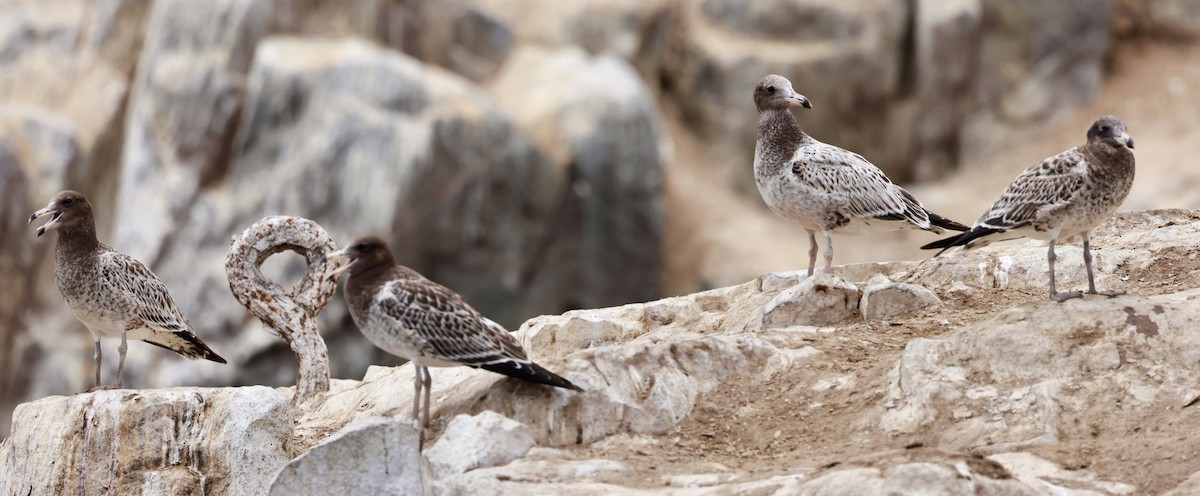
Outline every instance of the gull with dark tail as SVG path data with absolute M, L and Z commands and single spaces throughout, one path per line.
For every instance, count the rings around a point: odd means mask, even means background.
M 899 229 L 918 229 L 940 234 L 945 230 L 966 231 L 966 226 L 929 211 L 909 192 L 891 182 L 882 171 L 860 155 L 815 139 L 804 132 L 791 111 L 792 107 L 812 108 L 809 99 L 795 92 L 787 78 L 769 74 L 754 88 L 754 102 L 760 114 L 754 161 L 754 171 L 757 188 L 768 207 L 777 214 L 798 224 L 808 232 L 810 244 L 808 275 L 814 274 L 818 250 L 816 233 L 821 231 L 825 240 L 825 273 L 830 272 L 833 256 L 832 233 L 854 234 Z
M 967 232 L 926 245 L 921 248 L 945 250 L 957 246 L 971 248 L 997 241 L 1027 237 L 1049 241 L 1047 256 L 1049 271 L 1049 297 L 1057 301 L 1080 297 L 1083 293 L 1079 291 L 1059 293 L 1056 288 L 1054 266 L 1057 257 L 1054 250 L 1057 241 L 1076 235 L 1082 235 L 1083 254 L 1088 280 L 1088 294 L 1120 295 L 1124 292 L 1098 292 L 1095 286 L 1090 243 L 1090 231 L 1108 218 L 1124 200 L 1131 188 L 1135 172 L 1134 144 L 1121 120 L 1114 116 L 1105 116 L 1095 121 L 1087 132 L 1087 143 L 1043 160 L 1022 172 Z
M 414 366 L 414 385 L 413 416 L 424 428 L 429 422 L 431 378 L 428 368 L 459 366 L 480 368 L 522 380 L 578 391 L 582 389 L 530 360 L 517 340 L 502 326 L 484 317 L 455 292 L 422 276 L 414 270 L 397 264 L 385 242 L 377 237 L 364 237 L 355 240 L 344 249 L 327 254 L 328 259 L 348 258 L 350 262 L 333 271 L 329 277 L 345 272 L 350 273 L 344 288 L 344 296 L 353 320 L 367 339 L 386 352 L 409 360 Z
M 188 321 L 179 310 L 164 283 L 140 262 L 98 241 L 92 207 L 84 195 L 74 191 L 62 191 L 54 196 L 46 207 L 32 214 L 28 222 L 48 216 L 52 219 L 36 230 L 39 237 L 51 229 L 58 232 L 55 260 L 55 280 L 59 291 L 76 317 L 92 332 L 94 342 L 95 388 L 121 388 L 128 339 L 140 340 L 175 352 L 193 360 L 204 359 L 220 363 L 227 363 L 195 335 Z M 102 337 L 120 337 L 117 379 L 113 386 L 101 387 Z

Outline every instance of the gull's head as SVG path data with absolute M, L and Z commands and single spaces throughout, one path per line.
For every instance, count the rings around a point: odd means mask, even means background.
M 754 90 L 754 99 L 757 109 L 761 112 L 769 109 L 784 110 L 794 106 L 810 109 L 813 108 L 808 98 L 795 92 L 789 80 L 779 75 L 767 75 L 757 84 Z
M 1090 128 L 1087 135 L 1089 142 L 1098 142 L 1106 144 L 1115 148 L 1125 148 L 1134 149 L 1134 144 L 1133 139 L 1128 134 L 1124 123 L 1116 116 L 1109 115 L 1096 120 Z
M 92 211 L 90 204 L 84 195 L 76 191 L 66 190 L 54 195 L 46 207 L 33 213 L 29 219 L 29 224 L 40 217 L 51 216 L 50 220 L 38 228 L 36 233 L 39 238 L 49 230 L 68 228 L 84 222 L 90 222 Z
M 380 267 L 389 267 L 395 264 L 394 259 L 386 243 L 380 238 L 372 236 L 357 238 L 344 248 L 325 255 L 324 260 L 329 261 L 346 260 L 347 263 L 330 272 L 328 278 L 333 278 L 345 272 L 349 272 L 353 276 Z

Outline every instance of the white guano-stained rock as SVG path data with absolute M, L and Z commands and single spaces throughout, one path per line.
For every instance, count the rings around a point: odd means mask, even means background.
M 399 417 L 366 417 L 354 421 L 287 464 L 270 485 L 270 496 L 313 495 L 422 494 L 422 482 L 420 464 L 420 434 L 412 420 Z
M 858 315 L 859 300 L 862 293 L 856 286 L 843 279 L 823 273 L 818 273 L 783 291 L 767 303 L 763 309 L 762 326 L 765 329 L 803 325 L 810 326 L 832 324 Z
M 534 439 L 528 427 L 523 424 L 492 411 L 484 411 L 474 416 L 461 414 L 453 418 L 436 442 L 424 452 L 433 480 L 439 480 L 475 469 L 501 466 L 524 456 L 534 445 Z
M 859 309 L 864 318 L 870 320 L 884 320 L 902 316 L 923 309 L 940 304 L 940 299 L 931 291 L 921 286 L 901 283 L 884 283 L 867 286 L 864 290 L 859 305 Z
M 290 458 L 292 425 L 288 401 L 269 387 L 216 388 L 183 388 L 152 390 L 115 390 L 66 396 L 54 396 L 18 406 L 14 414 L 12 435 L 0 445 L 0 494 L 232 494 L 265 494 L 273 476 Z

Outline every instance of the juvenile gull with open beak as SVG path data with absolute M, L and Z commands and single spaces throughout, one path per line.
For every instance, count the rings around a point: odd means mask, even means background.
M 220 363 L 227 363 L 192 332 L 190 324 L 177 307 L 163 282 L 140 262 L 97 241 L 92 207 L 84 195 L 70 190 L 57 193 L 46 207 L 33 213 L 28 222 L 47 216 L 52 218 L 36 230 L 39 237 L 51 229 L 58 232 L 55 256 L 55 280 L 59 291 L 76 317 L 91 331 L 94 340 L 95 386 L 101 388 L 101 337 L 120 337 L 117 381 L 110 387 L 121 388 L 128 339 L 140 340 L 173 351 L 190 359 L 205 359 Z

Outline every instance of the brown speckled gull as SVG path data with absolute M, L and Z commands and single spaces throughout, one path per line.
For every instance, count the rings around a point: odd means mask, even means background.
M 770 75 L 762 79 L 754 89 L 754 100 L 760 115 L 754 161 L 755 183 L 766 204 L 777 214 L 798 224 L 808 232 L 810 243 L 808 275 L 814 274 L 817 255 L 816 231 L 823 233 L 826 242 L 825 273 L 830 271 L 833 257 L 832 233 L 854 234 L 899 229 L 919 229 L 941 234 L 944 229 L 966 231 L 968 227 L 929 211 L 909 192 L 891 182 L 883 172 L 860 155 L 816 140 L 803 131 L 790 109 L 795 106 L 812 109 L 808 99 L 794 91 L 790 82 L 782 76 Z
M 1121 292 L 1098 293 L 1095 287 L 1090 244 L 1090 231 L 1108 218 L 1124 200 L 1130 190 L 1135 174 L 1135 158 L 1132 152 L 1133 144 L 1122 121 L 1114 116 L 1105 116 L 1094 122 L 1087 132 L 1087 143 L 1046 159 L 1022 172 L 1005 190 L 1000 197 L 978 220 L 968 232 L 926 245 L 921 248 L 945 250 L 958 245 L 967 248 L 986 245 L 991 242 L 1026 237 L 1048 241 L 1049 293 L 1051 298 L 1060 301 L 1081 296 L 1081 291 L 1060 293 L 1056 290 L 1054 267 L 1056 256 L 1054 249 L 1056 241 L 1081 234 L 1083 242 L 1083 255 L 1088 277 L 1088 294 L 1103 294 L 1117 297 Z
M 55 280 L 59 291 L 76 317 L 91 331 L 94 340 L 95 388 L 101 388 L 100 374 L 102 359 L 100 337 L 120 337 L 117 381 L 110 387 L 121 388 L 128 339 L 140 340 L 173 351 L 190 359 L 205 359 L 221 363 L 226 361 L 207 346 L 192 332 L 190 324 L 177 307 L 163 282 L 140 262 L 98 241 L 92 208 L 85 196 L 75 191 L 63 191 L 53 196 L 47 207 L 31 214 L 30 223 L 40 217 L 51 216 L 51 220 L 36 230 L 39 237 L 49 230 L 58 231 L 55 259 Z
M 515 338 L 500 325 L 484 317 L 466 303 L 461 296 L 406 267 L 397 265 L 386 243 L 375 237 L 358 238 L 345 248 L 328 254 L 327 259 L 348 258 L 351 262 L 334 271 L 330 277 L 343 272 L 350 272 L 343 292 L 353 320 L 367 339 L 386 352 L 410 360 L 414 366 L 414 386 L 413 417 L 420 419 L 422 426 L 428 426 L 431 378 L 427 367 L 466 366 L 480 368 L 527 381 L 580 391 L 579 387 L 531 361 Z M 418 416 L 422 403 L 424 415 Z

